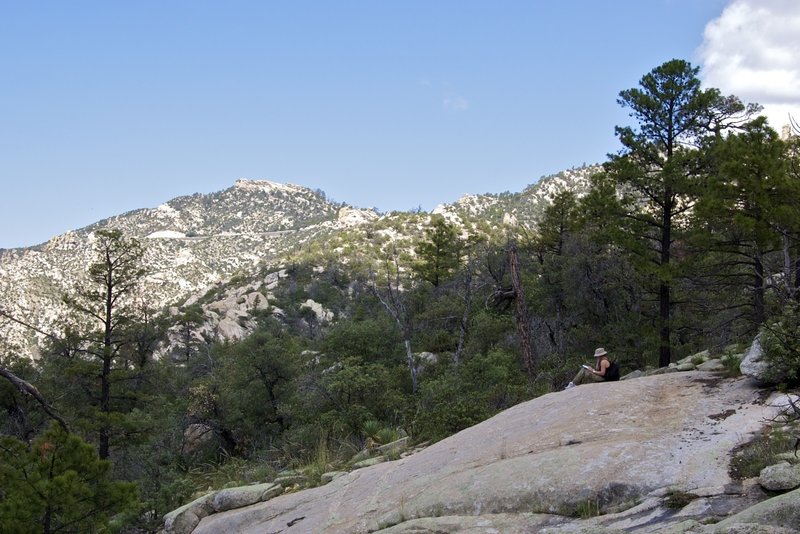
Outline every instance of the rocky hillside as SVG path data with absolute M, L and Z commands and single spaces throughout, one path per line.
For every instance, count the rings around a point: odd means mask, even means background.
M 328 202 L 322 194 L 301 187 L 265 181 L 238 180 L 232 188 L 214 194 L 179 197 L 155 208 L 132 211 L 57 237 L 36 247 L 0 251 L 0 308 L 48 332 L 58 328 L 57 322 L 64 312 L 60 296 L 71 291 L 85 276 L 87 267 L 93 260 L 93 233 L 100 228 L 118 228 L 128 236 L 140 239 L 145 246 L 145 264 L 148 274 L 143 291 L 148 305 L 156 309 L 185 300 L 188 295 L 202 293 L 228 280 L 237 272 L 254 272 L 258 266 L 275 262 L 288 251 L 327 233 L 362 224 L 378 217 L 372 210 L 360 210 Z M 10 322 L 5 330 L 7 341 L 30 351 L 38 339 L 31 331 Z
M 214 306 L 233 306 L 210 313 L 207 333 L 224 337 L 231 332 L 241 337 L 243 330 L 232 323 L 247 323 L 253 292 L 269 297 L 260 287 L 273 282 L 251 285 L 261 272 L 278 271 L 288 257 L 303 253 L 303 260 L 323 264 L 333 258 L 344 263 L 371 260 L 387 242 L 413 242 L 430 215 L 395 212 L 380 216 L 374 211 L 332 203 L 320 192 L 294 185 L 266 181 L 238 180 L 233 187 L 216 193 L 180 197 L 153 208 L 132 211 L 65 234 L 36 247 L 0 250 L 0 309 L 45 331 L 56 331 L 65 311 L 61 301 L 83 278 L 93 258 L 93 231 L 104 228 L 117 228 L 145 244 L 145 263 L 149 272 L 143 292 L 147 304 L 154 309 L 197 301 L 211 289 L 223 288 L 223 297 Z M 516 194 L 468 196 L 435 210 L 459 225 L 483 225 L 484 233 L 512 221 L 532 225 L 554 192 L 568 188 L 580 194 L 588 188 L 588 178 L 599 166 L 572 169 L 546 178 Z M 35 355 L 41 335 L 12 322 L 5 322 L 2 341 L 16 346 L 21 352 Z M 223 328 L 217 328 L 226 317 L 231 321 Z M 241 275 L 232 283 L 228 283 L 234 275 Z
M 215 508 L 237 491 L 228 490 L 201 498 L 167 517 L 167 532 L 204 534 L 217 532 L 348 533 L 380 532 L 388 534 L 482 532 L 525 533 L 590 532 L 594 533 L 645 532 L 695 533 L 744 532 L 735 525 L 750 524 L 748 532 L 798 532 L 788 527 L 800 525 L 800 490 L 753 506 L 769 497 L 756 479 L 744 480 L 734 477 L 730 459 L 737 447 L 763 432 L 766 422 L 789 404 L 787 398 L 760 390 L 750 378 L 724 379 L 710 372 L 693 371 L 581 386 L 530 400 L 405 458 L 352 471 L 321 487 L 283 495 L 260 486 L 252 488 L 265 493 L 249 501 L 252 505 L 213 514 Z M 238 491 L 240 498 L 248 488 Z

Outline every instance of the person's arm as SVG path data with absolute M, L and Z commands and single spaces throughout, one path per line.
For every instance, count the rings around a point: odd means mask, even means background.
M 603 359 L 600 363 L 600 370 L 598 371 L 593 371 L 596 375 L 605 377 L 604 376 L 606 372 L 606 371 L 610 365 L 610 363 L 607 359 Z

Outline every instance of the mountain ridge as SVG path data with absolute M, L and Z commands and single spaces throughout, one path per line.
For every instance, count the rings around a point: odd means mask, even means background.
M 294 251 L 319 249 L 346 262 L 350 260 L 347 253 L 365 248 L 358 243 L 375 234 L 380 238 L 366 248 L 380 248 L 382 242 L 396 240 L 412 243 L 431 214 L 444 213 L 455 224 L 465 227 L 471 222 L 482 221 L 485 228 L 498 228 L 515 221 L 531 226 L 543 211 L 549 196 L 559 189 L 569 188 L 580 195 L 587 189 L 589 176 L 600 169 L 598 165 L 572 169 L 543 178 L 518 193 L 465 195 L 454 203 L 440 205 L 430 213 L 396 212 L 381 214 L 370 208 L 360 208 L 328 200 L 323 192 L 305 187 L 266 180 L 237 179 L 230 188 L 207 194 L 197 193 L 177 197 L 152 208 L 141 208 L 103 219 L 82 228 L 66 232 L 43 243 L 26 248 L 0 249 L 0 309 L 47 332 L 59 331 L 58 323 L 67 311 L 61 300 L 85 277 L 86 270 L 93 261 L 92 236 L 98 229 L 115 228 L 144 243 L 144 262 L 149 272 L 144 285 L 149 305 L 156 309 L 179 305 L 194 295 L 195 300 L 209 289 L 223 285 L 238 273 L 250 275 L 260 270 L 278 270 Z M 8 325 L 5 341 L 23 353 L 36 355 L 36 345 L 44 338 L 15 323 Z M 348 246 L 331 247 L 335 237 Z

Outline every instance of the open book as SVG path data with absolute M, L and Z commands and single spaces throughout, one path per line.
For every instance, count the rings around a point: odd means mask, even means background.
M 591 366 L 584 364 L 581 366 L 586 369 L 592 371 L 590 370 L 594 370 Z

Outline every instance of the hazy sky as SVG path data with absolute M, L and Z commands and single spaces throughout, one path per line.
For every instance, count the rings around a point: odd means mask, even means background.
M 635 86 L 642 75 L 668 59 L 685 58 L 702 67 L 704 80 L 728 93 L 765 104 L 776 122 L 784 123 L 787 111 L 800 109 L 800 6 L 797 0 L 730 0 L 322 1 L 41 1 L 0 0 L 0 248 L 32 245 L 115 214 L 160 204 L 177 196 L 226 189 L 238 178 L 266 179 L 322 189 L 334 200 L 385 211 L 421 207 L 427 210 L 467 193 L 518 191 L 545 175 L 580 164 L 600 162 L 618 147 L 613 126 L 630 122 L 616 102 L 618 91 Z

